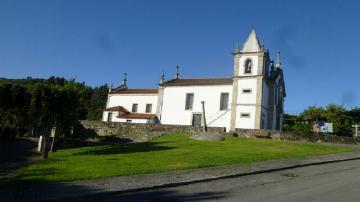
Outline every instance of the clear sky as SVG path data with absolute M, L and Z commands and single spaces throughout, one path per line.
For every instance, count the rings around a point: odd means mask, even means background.
M 167 0 L 161 1 L 151 0 L 107 1 L 75 0 L 34 0 L 30 1 L 0 0 L 0 76 L 9 78 L 62 76 L 66 78 L 73 78 L 92 86 L 100 85 L 105 83 L 118 85 L 124 72 L 128 73 L 129 88 L 156 87 L 161 72 L 165 71 L 166 78 L 173 78 L 176 64 L 180 66 L 181 77 L 216 77 L 233 76 L 233 58 L 231 54 L 237 42 L 242 45 L 252 28 L 255 28 L 259 37 L 274 57 L 277 49 L 281 50 L 281 58 L 285 75 L 287 95 L 285 109 L 289 113 L 297 113 L 310 105 L 324 106 L 330 103 L 344 104 L 348 108 L 360 106 L 360 23 L 360 1 L 280 1 L 200 0 Z

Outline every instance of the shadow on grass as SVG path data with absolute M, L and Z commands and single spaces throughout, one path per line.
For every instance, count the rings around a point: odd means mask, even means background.
M 88 150 L 75 153 L 71 154 L 74 156 L 79 155 L 102 155 L 121 154 L 135 153 L 142 152 L 149 152 L 167 150 L 175 149 L 177 147 L 163 146 L 161 145 L 167 143 L 168 142 L 143 142 L 141 143 L 135 143 L 124 145 L 111 145 L 103 147 L 99 147 L 89 148 Z
M 60 174 L 61 170 L 53 168 L 42 168 L 40 169 L 33 169 L 30 174 L 24 173 L 18 175 L 12 178 L 8 181 L 0 185 L 0 188 L 5 186 L 14 187 L 21 185 L 36 184 L 44 184 L 48 182 L 42 178 L 45 176 Z

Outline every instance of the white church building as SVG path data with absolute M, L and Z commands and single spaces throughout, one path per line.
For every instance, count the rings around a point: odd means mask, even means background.
M 103 113 L 103 121 L 114 122 L 143 123 L 152 123 L 178 125 L 189 125 L 200 126 L 206 124 L 207 127 L 225 127 L 227 131 L 233 131 L 237 128 L 248 129 L 268 129 L 281 130 L 282 126 L 284 99 L 286 95 L 284 77 L 278 51 L 275 63 L 270 58 L 270 54 L 258 40 L 255 30 L 252 30 L 241 50 L 238 45 L 233 53 L 234 59 L 234 72 L 231 77 L 221 78 L 181 78 L 179 75 L 179 67 L 176 68 L 175 78 L 170 80 L 165 80 L 164 75 L 161 75 L 159 86 L 157 89 L 132 89 L 127 87 L 126 80 L 126 75 L 120 86 L 109 90 L 108 98 L 106 108 Z

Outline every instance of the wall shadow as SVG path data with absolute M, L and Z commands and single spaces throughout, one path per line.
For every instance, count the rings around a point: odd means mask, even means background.
M 121 154 L 136 153 L 143 152 L 147 152 L 158 151 L 175 149 L 176 147 L 165 146 L 161 145 L 166 143 L 168 142 L 142 142 L 140 143 L 135 143 L 124 145 L 110 145 L 103 147 L 90 148 L 86 151 L 78 152 L 79 153 L 74 153 L 73 156 L 80 155 L 102 155 Z

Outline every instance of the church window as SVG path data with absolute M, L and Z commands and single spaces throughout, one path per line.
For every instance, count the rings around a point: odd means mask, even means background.
M 146 111 L 144 112 L 148 113 L 151 113 L 152 109 L 152 104 L 146 104 Z
M 220 100 L 220 110 L 227 110 L 228 108 L 229 97 L 229 93 L 221 93 Z
M 241 113 L 240 116 L 242 118 L 249 118 L 250 117 L 250 113 Z
M 251 59 L 247 59 L 244 64 L 244 73 L 247 74 L 251 74 L 252 72 L 252 60 Z
M 193 108 L 193 104 L 194 94 L 192 93 L 187 93 L 186 96 L 185 109 L 187 110 L 191 110 Z
M 138 104 L 133 104 L 132 107 L 132 112 L 137 112 L 138 110 Z
M 109 122 L 113 121 L 112 120 L 113 113 L 111 112 L 108 113 L 107 121 Z
M 252 90 L 250 89 L 242 89 L 242 93 L 247 94 L 253 93 L 252 92 Z

